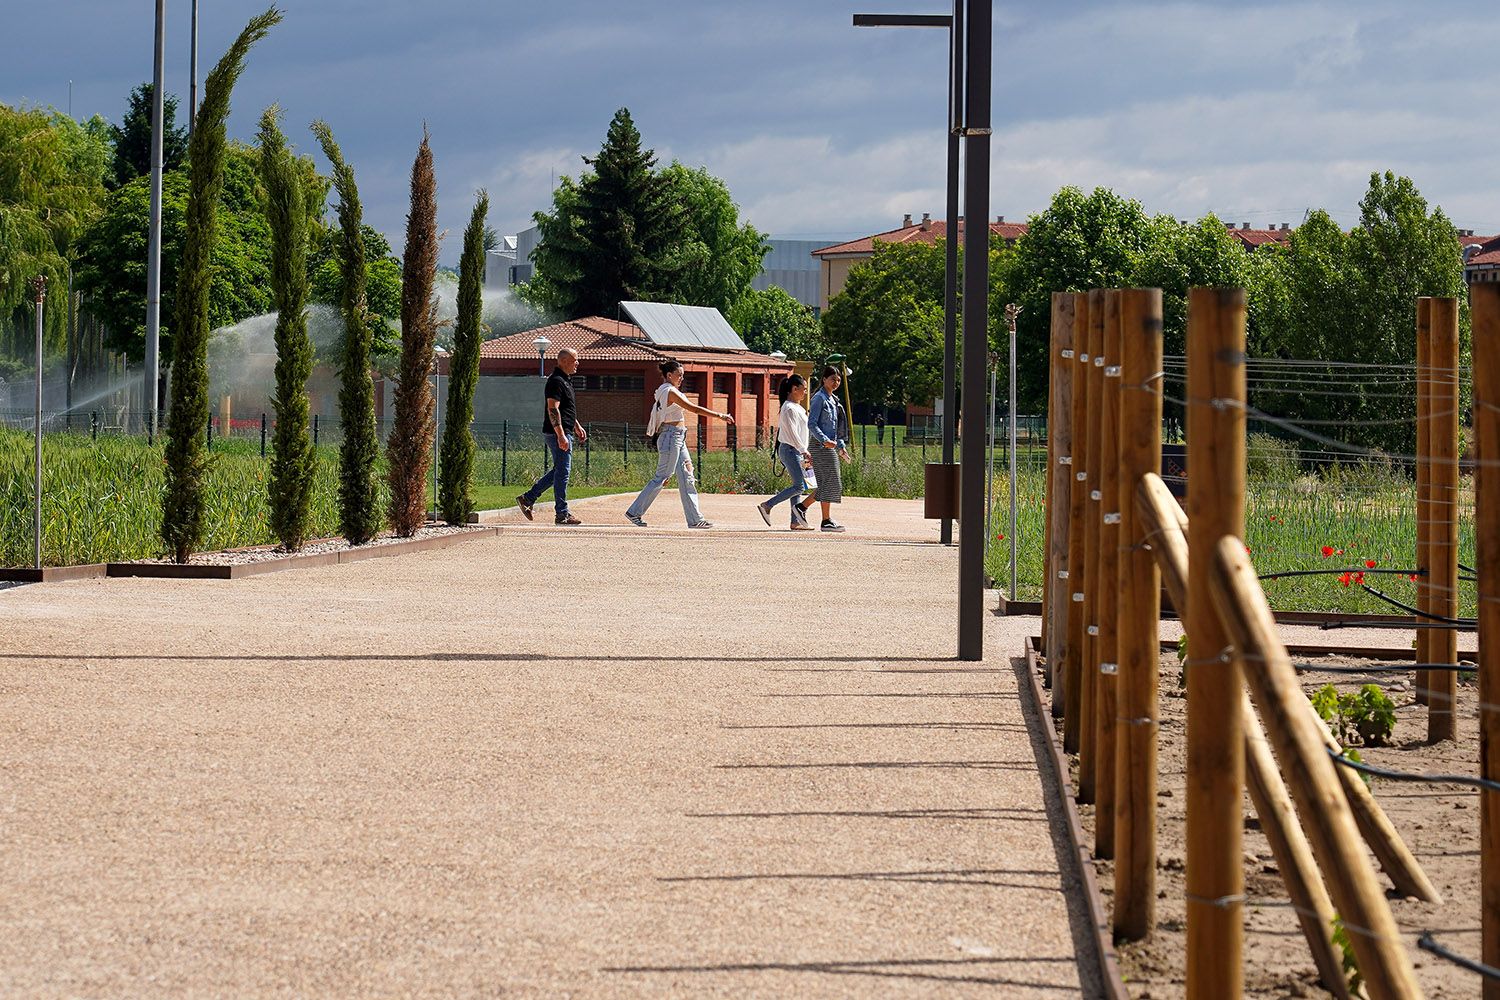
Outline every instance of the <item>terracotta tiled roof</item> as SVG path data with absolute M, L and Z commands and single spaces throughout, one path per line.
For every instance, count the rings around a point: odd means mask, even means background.
M 933 243 L 946 236 L 946 220 L 932 220 L 926 223 L 918 223 L 844 243 L 821 248 L 812 252 L 812 256 L 858 255 L 873 254 L 875 241 L 890 243 Z M 1026 223 L 991 222 L 989 226 L 991 233 L 1008 241 L 1018 240 L 1027 230 Z M 961 239 L 964 229 L 963 220 L 959 219 L 958 231 Z
M 561 348 L 568 347 L 577 352 L 581 361 L 660 362 L 672 357 L 689 368 L 715 365 L 785 369 L 792 369 L 790 363 L 749 351 L 733 350 L 714 351 L 661 348 L 650 342 L 642 330 L 634 324 L 598 317 L 586 317 L 485 341 L 480 350 L 481 358 L 534 361 L 538 355 L 534 342 L 540 335 L 548 338 L 547 356 L 554 359 Z
M 1500 236 L 1465 235 L 1461 233 L 1459 236 L 1460 247 L 1478 246 L 1482 246 L 1500 241 Z
M 1228 224 L 1228 229 L 1231 235 L 1237 239 L 1248 249 L 1253 250 L 1265 245 L 1275 243 L 1283 244 L 1288 242 L 1292 230 L 1275 228 L 1265 229 L 1248 229 Z
M 1471 257 L 1466 266 L 1495 266 L 1500 265 L 1500 247 L 1496 247 L 1498 248 L 1486 250 Z

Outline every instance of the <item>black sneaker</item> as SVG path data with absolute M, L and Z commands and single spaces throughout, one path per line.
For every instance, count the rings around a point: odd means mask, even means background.
M 821 530 L 825 532 L 843 532 L 846 530 L 844 526 L 830 519 L 822 521 L 821 526 Z
M 629 522 L 638 527 L 648 527 L 647 523 L 642 516 L 633 514 L 627 511 L 625 517 Z
M 583 522 L 571 514 L 569 514 L 555 520 L 555 524 L 559 526 L 568 526 L 581 525 Z
M 528 521 L 534 520 L 533 507 L 533 503 L 527 500 L 524 494 L 516 497 L 517 504 L 521 512 Z

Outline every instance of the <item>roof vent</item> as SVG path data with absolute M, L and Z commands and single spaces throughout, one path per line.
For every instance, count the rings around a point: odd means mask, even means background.
M 1287 231 L 1290 229 L 1290 225 L 1284 222 L 1280 224 L 1280 231 Z
M 930 213 L 923 213 L 921 221 L 921 229 L 928 232 L 931 228 L 931 222 Z
M 1005 219 L 1004 215 L 997 215 L 997 224 L 1005 224 Z
M 1243 222 L 1240 227 L 1242 231 L 1248 231 L 1250 228 L 1250 222 Z
M 912 216 L 908 214 L 903 215 L 902 228 L 908 228 L 912 226 Z

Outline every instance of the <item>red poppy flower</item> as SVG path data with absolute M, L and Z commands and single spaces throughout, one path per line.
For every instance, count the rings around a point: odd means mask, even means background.
M 1408 577 L 1411 581 L 1415 582 L 1418 578 L 1417 574 L 1412 574 Z
M 1344 572 L 1340 577 L 1340 583 L 1345 587 L 1350 586 L 1352 573 L 1348 572 Z
M 1334 550 L 1331 546 L 1323 545 L 1321 551 L 1323 558 L 1329 558 L 1334 554 Z
M 1367 560 L 1365 564 L 1367 568 L 1374 569 L 1377 565 L 1377 561 L 1370 559 L 1372 560 Z
M 1356 573 L 1354 578 L 1354 582 L 1363 586 L 1365 573 L 1362 571 Z
M 997 533 L 996 538 L 998 540 L 1004 540 L 1006 536 L 1002 533 Z

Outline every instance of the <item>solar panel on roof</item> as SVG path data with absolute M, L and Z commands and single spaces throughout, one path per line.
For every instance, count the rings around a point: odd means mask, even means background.
M 638 302 L 622 302 L 621 306 L 631 319 L 655 345 L 666 347 L 747 350 L 747 346 L 716 308 L 662 303 Z

